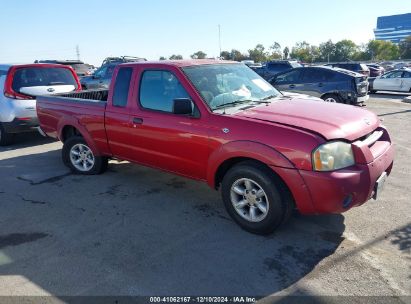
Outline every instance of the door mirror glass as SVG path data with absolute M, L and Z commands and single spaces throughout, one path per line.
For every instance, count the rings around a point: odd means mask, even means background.
M 173 112 L 174 114 L 185 115 L 192 115 L 193 111 L 192 105 L 192 101 L 188 98 L 178 98 L 173 100 Z

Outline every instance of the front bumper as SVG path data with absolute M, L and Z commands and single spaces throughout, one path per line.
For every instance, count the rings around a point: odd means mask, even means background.
M 317 214 L 334 213 L 341 213 L 346 211 L 353 207 L 361 205 L 373 197 L 376 183 L 380 176 L 385 172 L 389 175 L 393 167 L 394 149 L 392 145 L 389 145 L 388 149 L 382 154 L 369 163 L 365 164 L 360 164 L 344 169 L 332 172 L 299 171 L 307 187 L 311 197 L 313 208 Z
M 37 131 L 37 129 L 36 129 L 39 125 L 39 123 L 37 117 L 33 117 L 28 119 L 23 119 L 15 118 L 13 121 L 9 122 L 2 122 L 2 125 L 7 133 L 21 133 L 26 132 Z
M 366 96 L 358 96 L 356 100 L 357 105 L 359 103 L 363 103 L 369 100 L 369 95 L 364 95 Z

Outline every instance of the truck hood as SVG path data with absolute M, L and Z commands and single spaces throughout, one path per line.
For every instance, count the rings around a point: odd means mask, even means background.
M 319 134 L 328 140 L 339 139 L 345 139 L 351 141 L 355 140 L 374 131 L 380 124 L 378 117 L 374 113 L 358 107 L 348 105 L 331 103 L 305 99 L 293 98 L 291 99 L 280 99 L 269 104 L 255 107 L 233 114 L 235 116 L 292 126 Z

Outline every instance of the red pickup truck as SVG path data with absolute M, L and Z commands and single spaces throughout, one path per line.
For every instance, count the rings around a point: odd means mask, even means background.
M 110 158 L 126 160 L 206 182 L 212 188 L 221 189 L 223 201 L 229 214 L 243 228 L 253 233 L 266 234 L 271 232 L 289 217 L 294 207 L 304 214 L 341 213 L 372 198 L 376 199 L 393 165 L 394 151 L 389 134 L 375 114 L 357 107 L 283 95 L 245 65 L 233 62 L 200 60 L 194 61 L 148 62 L 122 64 L 115 68 L 110 90 L 87 91 L 38 97 L 37 110 L 41 128 L 47 135 L 60 139 L 64 144 L 62 154 L 64 163 L 78 174 L 100 174 L 106 169 Z

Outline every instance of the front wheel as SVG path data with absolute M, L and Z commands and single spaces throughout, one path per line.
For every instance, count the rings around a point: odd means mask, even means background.
M 245 230 L 252 233 L 264 235 L 272 233 L 276 228 L 290 217 L 293 207 L 292 199 L 287 192 L 282 181 L 277 177 L 267 168 L 257 163 L 249 162 L 245 162 L 237 165 L 230 169 L 223 178 L 222 185 L 222 196 L 225 207 L 227 211 L 237 224 Z
M 324 95 L 322 98 L 324 101 L 332 103 L 341 103 L 341 100 L 339 96 L 335 94 L 326 94 L 328 95 Z
M 75 136 L 70 138 L 65 142 L 63 147 L 62 154 L 63 161 L 74 173 L 86 175 L 94 175 L 103 173 L 107 169 L 108 163 L 108 158 L 100 156 L 95 156 L 93 152 L 86 142 L 82 137 Z

